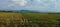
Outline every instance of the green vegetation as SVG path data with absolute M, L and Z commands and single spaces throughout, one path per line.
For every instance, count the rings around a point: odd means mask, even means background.
M 54 16 L 51 16 L 51 14 L 42 14 L 30 13 L 23 13 L 23 16 L 30 21 L 32 21 L 28 23 L 32 24 L 32 27 L 34 23 L 35 27 L 38 25 L 38 27 L 51 27 L 57 23 L 57 18 L 54 18 Z M 52 14 L 52 15 L 53 15 L 54 14 Z M 56 15 L 56 17 L 57 17 L 57 16 Z
M 59 18 L 60 14 L 46 14 L 34 13 L 10 13 L 6 12 L 8 13 L 2 12 L 0 12 L 0 27 L 54 27 L 54 25 L 56 25 L 58 20 L 56 19 L 60 18 L 60 16 Z

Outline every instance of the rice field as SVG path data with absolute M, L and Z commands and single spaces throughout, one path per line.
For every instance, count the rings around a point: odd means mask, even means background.
M 45 14 L 33 13 L 13 13 L 9 12 L 11 13 L 6 12 L 8 13 L 4 12 L 0 12 L 0 27 L 57 27 L 54 25 L 57 25 L 59 20 L 57 19 L 60 19 L 60 14 Z

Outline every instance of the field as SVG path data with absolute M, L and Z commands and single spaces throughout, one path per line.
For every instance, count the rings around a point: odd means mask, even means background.
M 58 24 L 58 22 L 60 18 L 60 14 L 46 14 L 34 13 L 13 13 L 9 12 L 11 13 L 5 12 L 0 12 L 0 27 L 57 27 L 54 25 Z

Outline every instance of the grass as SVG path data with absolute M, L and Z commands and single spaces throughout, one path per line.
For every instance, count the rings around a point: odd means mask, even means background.
M 54 16 L 50 16 L 54 14 L 41 14 L 29 13 L 24 13 L 23 16 L 30 21 L 32 21 L 33 25 L 34 23 L 37 24 L 36 23 L 40 26 L 38 27 L 52 27 L 52 25 L 55 25 L 57 21 L 57 18 L 56 17 L 59 15 L 55 16 L 55 17 L 54 19 Z M 37 26 L 35 24 L 35 27 Z
M 0 12 L 0 27 L 4 27 L 2 26 L 7 27 L 53 27 L 51 26 L 55 27 L 53 25 L 57 24 L 58 19 L 60 18 L 60 14 L 46 14 L 34 13 L 13 13 L 9 12 L 11 13 L 5 12 Z

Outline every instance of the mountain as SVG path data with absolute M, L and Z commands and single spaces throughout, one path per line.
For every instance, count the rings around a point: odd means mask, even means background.
M 28 13 L 26 12 L 31 13 L 39 13 L 39 12 L 32 10 L 19 10 L 16 12 L 25 12 Z
M 35 13 L 39 13 L 37 11 L 31 10 L 0 10 L 0 12 L 24 12 Z

